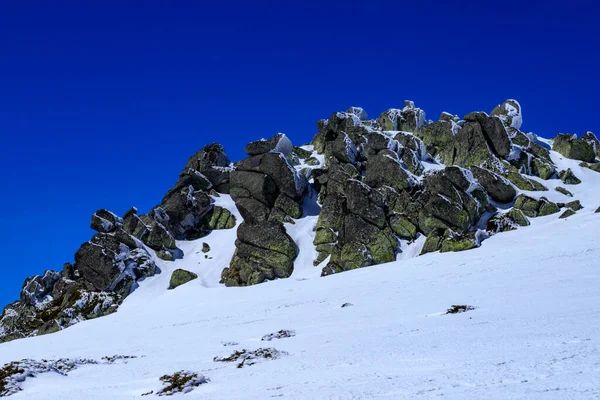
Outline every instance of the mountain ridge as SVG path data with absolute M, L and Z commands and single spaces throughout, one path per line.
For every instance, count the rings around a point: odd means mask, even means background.
M 249 157 L 232 164 L 221 145 L 213 143 L 196 152 L 187 162 L 176 184 L 148 214 L 139 215 L 134 207 L 121 217 L 103 208 L 92 215 L 91 228 L 99 232 L 76 252 L 74 264 L 66 263 L 61 273 L 53 271 L 26 279 L 19 301 L 7 306 L 0 317 L 0 342 L 58 331 L 85 320 L 111 314 L 144 280 L 160 272 L 158 260 L 173 261 L 190 255 L 185 242 L 195 242 L 217 231 L 238 228 L 232 258 L 224 263 L 219 282 L 228 286 L 243 286 L 292 277 L 295 270 L 313 262 L 323 276 L 401 259 L 408 253 L 448 252 L 472 249 L 494 234 L 529 225 L 529 218 L 557 213 L 562 208 L 576 212 L 582 207 L 563 193 L 564 201 L 551 201 L 535 194 L 549 192 L 549 183 L 576 184 L 579 180 L 569 168 L 562 171 L 550 157 L 550 146 L 565 157 L 581 160 L 581 167 L 600 172 L 598 139 L 589 131 L 582 136 L 560 135 L 552 142 L 521 131 L 522 109 L 516 100 L 506 100 L 489 114 L 481 112 L 469 113 L 462 119 L 443 112 L 437 122 L 426 120 L 425 112 L 407 100 L 403 109 L 389 109 L 372 121 L 359 106 L 331 114 L 330 119 L 317 121 L 318 131 L 310 144 L 297 147 L 283 134 L 249 143 L 245 150 Z M 306 232 L 298 229 L 315 227 L 310 246 L 306 241 Z

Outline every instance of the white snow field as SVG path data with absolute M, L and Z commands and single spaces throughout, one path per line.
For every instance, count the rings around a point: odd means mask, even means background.
M 600 174 L 578 166 L 578 161 L 564 160 L 555 152 L 551 153 L 559 168 L 570 167 L 584 183 L 567 187 L 586 207 L 569 219 L 559 219 L 559 214 L 532 219 L 532 225 L 486 239 L 480 248 L 460 253 L 430 254 L 413 258 L 403 255 L 395 262 L 320 278 L 320 267 L 313 267 L 312 229 L 317 217 L 304 217 L 288 229 L 301 248 L 293 277 L 244 288 L 227 288 L 217 283 L 234 250 L 235 230 L 217 231 L 198 241 L 179 244 L 187 256 L 173 263 L 157 260 L 163 273 L 143 281 L 116 314 L 81 323 L 55 334 L 0 344 L 0 364 L 23 359 L 93 358 L 118 355 L 139 357 L 110 364 L 84 365 L 64 376 L 51 372 L 27 379 L 13 399 L 106 400 L 152 398 L 141 394 L 162 389 L 159 377 L 182 370 L 201 373 L 211 380 L 188 393 L 172 396 L 187 399 L 487 399 L 600 399 L 600 214 L 593 213 L 600 204 Z M 235 350 L 252 350 L 269 346 L 286 353 L 283 357 L 237 368 L 237 363 L 213 362 L 213 356 L 228 356 Z M 166 290 L 172 270 L 183 267 L 197 273 L 200 278 L 173 290 Z M 563 202 L 571 200 L 554 190 L 556 180 L 543 182 L 551 191 L 528 193 Z M 283 329 L 294 330 L 297 336 L 264 342 L 260 338 Z M 446 309 L 455 304 L 473 305 L 476 310 L 445 316 Z M 212 247 L 207 260 L 200 251 L 203 240 Z M 227 195 L 217 201 L 235 211 Z M 413 248 L 407 255 L 419 254 Z

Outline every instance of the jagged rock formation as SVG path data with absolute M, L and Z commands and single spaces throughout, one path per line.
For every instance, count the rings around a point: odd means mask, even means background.
M 461 118 L 444 111 L 436 122 L 426 120 L 425 112 L 407 100 L 401 109 L 391 108 L 370 121 L 364 109 L 355 106 L 317 122 L 317 131 L 310 144 L 296 148 L 284 134 L 252 142 L 244 148 L 248 157 L 233 165 L 220 144 L 209 144 L 189 158 L 177 181 L 157 206 L 144 215 L 133 207 L 121 217 L 103 208 L 92 215 L 91 228 L 98 232 L 75 253 L 75 264 L 66 263 L 61 273 L 47 270 L 43 276 L 30 277 L 24 283 L 20 300 L 6 307 L 0 318 L 0 342 L 63 329 L 80 321 L 112 313 L 142 280 L 159 272 L 160 264 L 186 256 L 177 247 L 178 241 L 200 239 L 214 230 L 238 227 L 233 258 L 221 275 L 221 283 L 230 286 L 244 286 L 291 276 L 299 250 L 286 228 L 305 215 L 302 206 L 321 207 L 314 230 L 315 261 L 324 275 L 393 261 L 408 246 L 420 245 L 416 253 L 460 251 L 476 248 L 489 236 L 529 225 L 531 218 L 556 214 L 564 207 L 563 218 L 570 217 L 584 206 L 576 199 L 567 203 L 555 203 L 531 193 L 549 191 L 540 181 L 559 179 L 570 186 L 581 182 L 570 169 L 558 171 L 550 156 L 550 146 L 533 134 L 521 131 L 523 119 L 520 103 L 509 99 L 490 112 L 472 112 Z M 600 141 L 589 131 L 579 139 L 573 135 L 558 135 L 551 147 L 565 157 L 582 160 L 581 166 L 600 172 Z M 244 221 L 236 221 L 232 211 L 214 204 L 216 197 L 230 195 Z M 171 288 L 198 277 L 192 271 L 177 270 L 172 274 Z M 571 198 L 574 194 L 559 186 L 555 190 Z M 307 194 L 319 204 L 303 203 Z M 207 244 L 201 251 L 211 251 Z
M 597 152 L 597 145 L 598 141 L 594 134 L 588 131 L 580 140 L 576 135 L 559 134 L 555 139 L 553 145 L 553 149 L 568 158 L 579 160 L 590 163 L 594 163 Z
M 237 230 L 236 250 L 229 268 L 224 269 L 221 282 L 229 286 L 241 286 L 259 283 L 277 278 L 288 278 L 293 270 L 293 261 L 297 254 L 296 245 L 286 232 L 283 223 L 302 216 L 302 200 L 308 188 L 307 178 L 294 168 L 288 160 L 294 150 L 291 142 L 284 134 L 279 134 L 268 140 L 261 140 L 248 144 L 245 150 L 249 157 L 239 162 L 230 177 L 231 195 L 244 220 Z
M 138 211 L 135 207 L 126 212 L 122 218 L 105 209 L 97 210 L 91 217 L 91 228 L 98 232 L 75 253 L 75 264 L 64 264 L 62 272 L 46 271 L 44 275 L 27 278 L 23 286 L 20 300 L 6 307 L 0 317 L 0 342 L 40 334 L 50 333 L 63 329 L 83 320 L 99 317 L 114 312 L 125 298 L 138 286 L 138 282 L 159 272 L 153 253 L 160 259 L 171 260 L 180 255 L 175 240 L 190 239 L 204 236 L 214 229 L 228 229 L 235 226 L 235 219 L 230 211 L 213 205 L 207 191 L 213 189 L 225 192 L 229 190 L 229 174 L 232 168 L 222 146 L 216 143 L 205 147 L 190 159 L 174 187 L 166 194 L 161 203 L 147 214 L 138 215 Z

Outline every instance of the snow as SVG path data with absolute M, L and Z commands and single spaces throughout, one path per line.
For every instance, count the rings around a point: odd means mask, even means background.
M 0 344 L 0 364 L 19 360 L 98 359 L 114 355 L 138 356 L 123 363 L 82 365 L 65 376 L 50 371 L 21 383 L 23 390 L 11 397 L 16 400 L 137 399 L 144 393 L 162 389 L 161 376 L 184 370 L 207 377 L 207 381 L 187 394 L 178 394 L 173 398 L 196 399 L 265 399 L 275 397 L 294 399 L 413 399 L 600 399 L 600 275 L 598 271 L 600 248 L 597 237 L 600 215 L 593 212 L 599 205 L 600 175 L 551 151 L 552 160 L 562 169 L 570 168 L 584 183 L 567 186 L 556 180 L 542 181 L 550 190 L 530 194 L 565 200 L 553 187 L 566 186 L 586 208 L 564 221 L 557 214 L 531 219 L 532 225 L 490 237 L 478 249 L 457 253 L 435 253 L 417 257 L 425 239 L 421 235 L 414 243 L 401 242 L 402 251 L 395 262 L 320 278 L 320 267 L 312 267 L 312 237 L 317 207 L 313 193 L 304 204 L 306 215 L 285 227 L 301 248 L 292 277 L 245 288 L 226 288 L 218 283 L 221 272 L 233 255 L 236 229 L 214 231 L 203 239 L 178 243 L 186 258 L 170 262 L 155 259 L 163 273 L 144 280 L 115 314 L 81 323 L 57 333 Z M 297 335 L 268 342 L 281 357 L 236 369 L 236 363 L 214 362 L 213 357 L 227 357 L 235 351 L 261 349 L 261 337 L 285 329 Z M 198 274 L 200 278 L 173 290 L 166 290 L 171 271 L 182 267 Z M 241 218 L 230 197 L 222 194 L 214 203 L 233 212 L 239 225 Z M 474 306 L 475 310 L 448 316 L 444 311 L 457 303 Z M 209 260 L 200 251 L 203 241 L 210 244 Z
M 281 136 L 275 147 L 272 151 L 273 152 L 278 152 L 283 154 L 285 159 L 286 158 L 288 157 L 292 154 L 293 150 L 293 145 L 291 141 L 285 134 L 281 133 L 280 134 Z
M 512 117 L 511 127 L 518 129 L 520 129 L 522 125 L 523 120 L 521 110 L 522 109 L 519 103 L 515 99 L 511 99 L 504 102 L 504 107 L 507 113 L 507 116 Z M 516 103 L 517 107 L 516 107 L 509 103 L 510 102 Z

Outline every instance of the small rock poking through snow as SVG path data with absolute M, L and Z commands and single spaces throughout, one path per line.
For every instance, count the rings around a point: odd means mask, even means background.
M 261 348 L 251 351 L 244 349 L 240 351 L 234 351 L 230 356 L 224 357 L 214 357 L 213 361 L 218 362 L 234 362 L 239 361 L 237 368 L 242 368 L 245 366 L 251 366 L 262 360 L 275 360 L 289 353 L 272 348 Z
M 183 371 L 183 370 L 170 375 L 165 375 L 160 378 L 160 381 L 166 386 L 156 394 L 159 396 L 168 396 L 180 393 L 186 394 L 192 391 L 197 387 L 210 381 L 207 377 L 199 373 L 188 371 Z M 144 395 L 151 394 L 151 392 Z
M 263 336 L 261 340 L 264 341 L 270 341 L 274 339 L 279 339 L 288 338 L 296 336 L 296 332 L 292 330 L 281 330 L 277 332 L 269 334 Z

